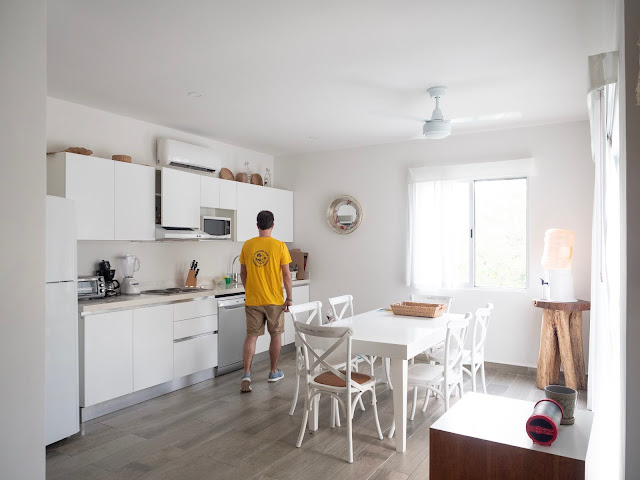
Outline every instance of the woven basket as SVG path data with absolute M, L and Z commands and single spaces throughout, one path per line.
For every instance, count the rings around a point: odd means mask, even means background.
M 132 157 L 127 155 L 112 155 L 112 160 L 117 161 L 128 163 L 131 163 Z
M 220 171 L 220 178 L 227 180 L 234 180 L 234 176 L 231 170 L 227 168 L 222 168 Z
M 446 305 L 442 304 L 437 304 L 413 302 L 401 302 L 397 303 L 391 304 L 391 308 L 394 314 L 397 315 L 425 317 L 433 318 L 441 316 L 446 310 Z
M 72 153 L 89 156 L 92 155 L 93 151 L 89 149 L 87 149 L 83 147 L 70 147 L 63 151 L 67 152 Z
M 251 184 L 263 186 L 264 184 L 263 180 L 260 174 L 255 173 L 251 175 L 250 182 Z
M 241 172 L 237 174 L 236 175 L 236 181 L 239 182 L 245 183 L 249 183 L 249 175 L 248 177 L 247 173 Z

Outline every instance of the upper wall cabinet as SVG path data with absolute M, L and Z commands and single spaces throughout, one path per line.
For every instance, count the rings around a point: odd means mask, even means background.
M 256 217 L 261 210 L 271 210 L 275 219 L 274 237 L 285 242 L 293 242 L 293 192 L 289 191 L 241 183 L 237 183 L 237 218 L 236 235 L 237 241 L 244 241 L 257 236 Z
M 48 154 L 47 169 L 47 190 L 50 195 L 59 196 L 75 200 L 76 206 L 77 240 L 154 240 L 154 198 L 155 188 L 153 167 L 119 162 L 100 158 L 69 153 Z
M 204 175 L 200 177 L 201 184 L 200 191 L 200 206 L 208 208 L 220 208 L 220 186 L 221 180 L 217 178 Z
M 155 240 L 155 204 L 154 200 L 155 184 L 155 169 L 147 166 L 113 161 L 115 170 L 115 201 L 114 224 L 114 240 Z
M 229 180 L 224 180 L 220 179 L 220 204 L 219 208 L 231 210 L 237 210 L 237 182 Z
M 200 224 L 201 186 L 201 176 L 197 174 L 170 168 L 162 168 L 161 191 L 161 217 L 162 225 L 166 227 L 182 227 L 199 228 Z
M 47 168 L 47 191 L 49 195 L 59 196 L 75 200 L 76 210 L 77 240 L 114 240 L 114 161 L 110 160 L 70 153 L 60 153 L 52 155 L 48 155 Z

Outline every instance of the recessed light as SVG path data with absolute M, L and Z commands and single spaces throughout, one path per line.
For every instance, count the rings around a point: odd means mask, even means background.
M 198 98 L 203 96 L 204 95 L 200 92 L 195 91 L 191 91 L 190 93 L 189 91 L 187 95 L 191 97 Z
M 307 138 L 312 141 L 320 140 L 319 139 L 319 138 L 315 136 L 308 136 Z

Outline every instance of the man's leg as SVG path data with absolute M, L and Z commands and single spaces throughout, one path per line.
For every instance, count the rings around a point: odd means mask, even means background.
M 256 344 L 258 337 L 256 336 L 246 336 L 244 343 L 243 351 L 244 369 L 245 373 L 250 373 L 251 365 L 254 354 L 255 354 Z
M 276 374 L 280 354 L 282 341 L 282 334 L 271 335 L 271 338 L 269 351 L 271 363 L 271 372 Z M 254 351 L 255 349 L 255 341 L 254 343 Z

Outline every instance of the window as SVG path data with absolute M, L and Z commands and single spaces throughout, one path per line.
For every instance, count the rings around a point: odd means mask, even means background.
M 509 178 L 505 179 L 452 180 L 419 182 L 412 184 L 411 217 L 411 231 L 409 245 L 409 284 L 419 288 L 435 288 L 476 287 L 526 289 L 527 285 L 527 178 Z

